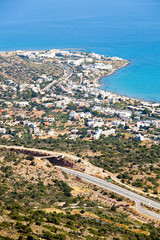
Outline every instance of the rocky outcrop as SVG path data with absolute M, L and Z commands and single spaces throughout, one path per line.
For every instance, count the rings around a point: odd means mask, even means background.
M 46 159 L 51 163 L 55 165 L 63 166 L 72 168 L 74 167 L 74 163 L 64 158 L 63 155 L 57 156 L 53 156 L 49 154 L 45 153 L 47 152 L 42 153 L 44 152 L 35 151 L 27 149 L 24 149 L 10 148 L 11 151 L 18 152 L 26 155 L 30 155 L 36 157 L 40 157 L 42 159 Z

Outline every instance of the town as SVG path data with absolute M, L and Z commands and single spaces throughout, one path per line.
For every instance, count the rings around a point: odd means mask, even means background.
M 128 229 L 129 218 L 132 223 L 132 234 L 140 230 L 141 234 L 148 236 L 152 234 L 151 229 L 143 227 L 142 223 L 159 226 L 160 169 L 160 104 L 120 95 L 116 93 L 102 90 L 101 79 L 115 73 L 118 69 L 126 67 L 132 62 L 118 57 L 103 56 L 98 54 L 72 49 L 66 50 L 52 49 L 54 50 L 1 52 L 0 57 L 0 147 L 1 159 L 0 157 L 2 183 L 0 187 L 2 198 L 1 210 L 7 222 L 12 217 L 14 221 L 22 218 L 21 208 L 19 208 L 20 215 L 13 209 L 13 215 L 8 210 L 19 202 L 23 207 L 28 205 L 34 214 L 36 210 L 40 213 L 44 211 L 46 222 L 47 210 L 51 211 L 58 216 L 63 211 L 67 219 L 69 211 L 72 218 L 75 210 L 81 217 L 83 222 L 85 216 L 93 218 L 97 226 L 97 220 L 102 219 L 102 225 L 108 222 L 101 213 L 109 214 L 109 224 L 119 224 L 118 229 Z M 85 215 L 86 211 L 93 211 L 93 215 Z M 45 230 L 40 235 L 46 239 Z M 41 221 L 33 227 L 41 225 Z M 27 181 L 28 187 L 23 186 Z M 139 220 L 140 226 L 136 225 Z M 6 183 L 8 188 L 6 194 Z M 135 221 L 136 230 L 133 225 Z M 88 200 L 91 205 L 87 205 Z
M 90 140 L 97 140 L 102 137 L 115 136 L 120 133 L 126 138 L 134 138 L 141 142 L 158 144 L 160 140 L 159 128 L 160 124 L 160 104 L 148 102 L 141 100 L 118 95 L 118 94 L 106 91 L 101 89 L 100 79 L 113 73 L 120 68 L 127 66 L 131 62 L 117 57 L 106 57 L 98 54 L 72 50 L 56 50 L 36 51 L 19 51 L 0 54 L 2 62 L 0 72 L 0 87 L 1 91 L 0 98 L 1 113 L 0 118 L 0 133 L 1 139 L 13 140 L 15 138 L 24 138 L 26 133 L 31 135 L 33 139 L 36 138 L 46 138 L 48 137 L 57 138 L 61 135 L 74 141 L 78 138 Z M 23 69 L 17 69 L 20 62 Z M 41 70 L 34 70 L 36 64 Z M 30 65 L 31 71 L 27 64 L 31 64 Z M 47 71 L 42 71 L 48 67 Z M 16 69 L 12 67 L 16 65 Z

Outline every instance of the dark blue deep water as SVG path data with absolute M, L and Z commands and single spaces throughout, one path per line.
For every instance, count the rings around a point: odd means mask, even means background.
M 134 97 L 160 102 L 160 0 L 22 0 L 0 0 L 0 51 L 16 50 L 23 49 L 38 49 L 61 48 L 80 48 L 109 56 L 117 56 L 132 60 L 130 66 L 120 70 L 115 74 L 102 80 L 103 85 L 103 89 Z

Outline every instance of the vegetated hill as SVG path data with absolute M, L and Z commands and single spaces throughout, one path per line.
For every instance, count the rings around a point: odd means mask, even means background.
M 29 147 L 33 147 L 45 149 L 62 152 L 70 152 L 75 154 L 80 157 L 85 158 L 93 164 L 115 174 L 122 182 L 141 189 L 146 192 L 150 193 L 155 194 L 155 198 L 160 192 L 160 145 L 153 145 L 149 146 L 145 145 L 141 145 L 141 143 L 133 139 L 125 139 L 124 136 L 109 137 L 97 140 L 89 141 L 78 139 L 75 141 L 70 140 L 65 138 L 65 136 L 59 136 L 58 139 L 47 138 L 49 139 L 27 139 L 16 139 L 15 143 L 13 141 L 9 144 L 22 145 Z M 8 144 L 9 142 L 1 139 L 1 144 Z
M 160 239 L 160 229 L 151 224 L 139 222 L 130 217 L 127 213 L 120 210 L 120 206 L 116 205 L 114 200 L 110 207 L 105 204 L 105 198 L 115 199 L 120 202 L 124 200 L 114 194 L 109 193 L 90 184 L 86 184 L 79 179 L 69 176 L 52 166 L 48 161 L 12 152 L 0 150 L 0 177 L 1 181 L 0 186 L 0 239 L 10 240 L 11 239 L 46 239 L 50 240 L 55 239 L 123 239 Z
M 0 81 L 4 81 L 5 80 L 10 79 L 14 80 L 15 84 L 16 82 L 23 83 L 28 83 L 32 81 L 33 80 L 37 80 L 38 76 L 42 74 L 44 74 L 49 75 L 53 77 L 57 77 L 61 76 L 62 73 L 63 75 L 63 69 L 50 63 L 44 62 L 39 63 L 17 56 L 14 52 L 12 53 L 1 53 L 0 58 Z

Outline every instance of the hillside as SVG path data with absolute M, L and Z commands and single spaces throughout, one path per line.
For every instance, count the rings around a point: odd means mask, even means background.
M 50 164 L 47 160 L 43 160 L 8 151 L 0 150 L 0 175 L 1 179 L 0 190 L 0 210 L 1 214 L 0 221 L 0 239 L 50 239 L 99 239 L 160 239 L 158 224 L 150 224 L 145 220 L 129 212 L 126 207 L 121 207 L 127 205 L 127 200 L 89 184 L 73 177 L 68 176 Z

